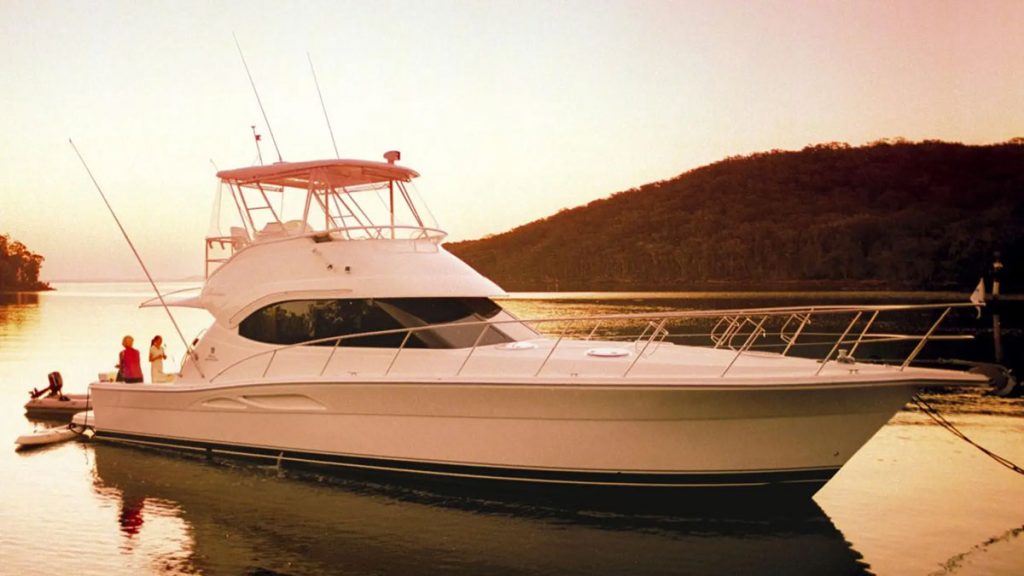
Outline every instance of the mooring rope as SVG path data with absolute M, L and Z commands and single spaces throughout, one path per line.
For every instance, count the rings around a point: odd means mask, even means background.
M 986 553 L 991 546 L 996 544 L 1010 541 L 1024 533 L 1024 526 L 1020 526 L 1009 530 L 998 536 L 990 538 L 966 551 L 950 558 L 943 564 L 941 569 L 931 573 L 930 576 L 942 576 L 947 574 L 951 574 L 960 569 L 963 565 L 964 561 L 972 555 L 979 552 Z
M 937 410 L 918 395 L 915 394 L 913 398 L 914 403 L 928 416 L 939 425 L 1005 467 L 1019 474 L 1024 475 L 1024 468 L 982 446 L 969 438 L 954 425 L 941 415 Z
M 91 410 L 91 386 L 87 387 L 86 402 L 83 420 L 82 428 L 81 432 L 75 428 L 74 417 L 68 425 L 68 429 L 69 429 L 79 436 L 84 436 L 86 431 L 88 430 L 89 422 L 89 417 L 88 415 Z M 87 435 L 86 438 L 90 438 Z

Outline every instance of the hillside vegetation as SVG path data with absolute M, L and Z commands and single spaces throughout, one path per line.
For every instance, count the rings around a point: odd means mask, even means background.
M 40 282 L 38 277 L 44 257 L 31 251 L 22 243 L 12 239 L 6 234 L 0 234 L 0 292 L 13 291 L 34 291 L 51 289 L 49 284 Z
M 509 290 L 829 289 L 937 289 L 970 290 L 990 268 L 994 251 L 1002 252 L 1004 285 L 1022 286 L 1024 278 L 1024 139 L 1018 138 L 1002 144 L 982 146 L 937 142 L 881 141 L 860 147 L 831 142 L 797 151 L 776 151 L 726 159 L 676 177 L 618 193 L 484 239 L 448 244 L 448 249 Z

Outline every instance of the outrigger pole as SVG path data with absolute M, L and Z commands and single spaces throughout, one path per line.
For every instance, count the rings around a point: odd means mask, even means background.
M 233 37 L 254 93 L 270 135 L 273 144 L 278 157 L 279 162 L 283 162 L 283 160 L 270 124 L 253 79 L 248 67 L 238 40 L 236 35 L 233 32 Z
M 179 337 L 185 346 L 187 352 L 193 359 L 197 370 L 202 378 L 206 379 L 198 363 L 198 356 L 188 343 L 156 284 L 137 250 L 120 221 L 101 188 L 73 141 L 69 139 L 71 145 L 115 221 L 150 283 L 160 302 L 170 319 Z
M 329 133 L 330 134 L 334 150 L 337 158 L 340 159 L 340 154 L 339 154 L 335 138 L 329 119 L 327 111 L 319 85 L 316 74 L 310 54 L 307 51 L 307 58 L 309 62 L 314 81 L 318 94 L 322 108 Z

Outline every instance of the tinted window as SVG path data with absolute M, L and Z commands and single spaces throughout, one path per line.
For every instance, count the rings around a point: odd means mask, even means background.
M 502 309 L 488 298 L 395 298 L 390 299 L 336 300 L 308 300 L 277 303 L 258 310 L 241 322 L 238 333 L 243 337 L 272 344 L 293 344 L 317 339 L 379 331 L 437 325 L 433 329 L 414 332 L 406 342 L 405 347 L 460 348 L 509 342 L 513 339 L 497 327 L 464 324 L 494 318 Z M 386 347 L 399 347 L 405 338 L 406 333 L 399 333 L 344 339 L 341 346 Z M 333 340 L 320 345 L 334 346 Z

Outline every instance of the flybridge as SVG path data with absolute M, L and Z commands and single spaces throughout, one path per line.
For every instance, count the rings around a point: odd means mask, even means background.
M 415 170 L 394 164 L 401 156 L 396 150 L 384 154 L 386 162 L 338 159 L 298 162 L 287 162 L 222 171 L 217 174 L 222 184 L 215 207 L 211 231 L 206 238 L 206 276 L 235 253 L 251 244 L 310 235 L 318 241 L 372 239 L 441 241 L 447 233 L 437 228 L 427 207 L 425 215 L 417 205 L 412 179 L 419 176 Z

